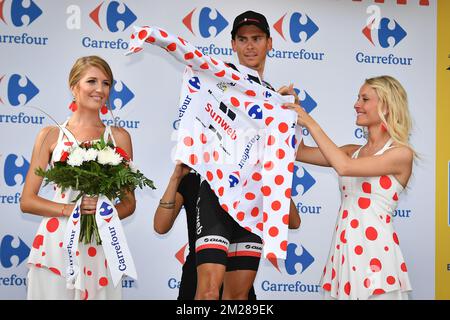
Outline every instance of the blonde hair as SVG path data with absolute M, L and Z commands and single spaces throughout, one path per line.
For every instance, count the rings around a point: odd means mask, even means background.
M 385 75 L 366 79 L 365 83 L 374 89 L 379 99 L 378 109 L 378 113 L 389 134 L 394 141 L 411 149 L 415 153 L 409 142 L 409 138 L 412 127 L 412 122 L 408 106 L 407 94 L 405 90 L 398 80 L 390 76 Z M 383 113 L 383 106 L 386 106 L 387 113 Z
M 71 88 L 75 86 L 80 80 L 87 68 L 91 67 L 95 67 L 101 70 L 107 77 L 110 82 L 110 88 L 113 83 L 113 74 L 111 69 L 108 63 L 103 59 L 98 56 L 93 55 L 91 56 L 87 56 L 78 58 L 74 64 L 69 74 L 69 87 Z

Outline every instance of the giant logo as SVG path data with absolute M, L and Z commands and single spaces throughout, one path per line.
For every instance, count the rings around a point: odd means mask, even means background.
M 208 7 L 203 7 L 198 14 L 194 14 L 197 9 L 194 9 L 188 14 L 183 18 L 182 22 L 191 33 L 195 36 L 196 34 L 194 28 L 194 26 L 196 30 L 198 25 L 198 31 L 203 38 L 209 38 L 213 36 L 216 37 L 228 26 L 228 22 L 219 11 L 215 9 L 214 12 L 215 12 L 213 17 L 211 17 L 212 9 Z M 210 33 L 212 27 L 214 30 L 214 34 Z
M 288 243 L 287 250 L 286 259 L 284 263 L 286 272 L 290 275 L 295 275 L 299 273 L 303 273 L 315 260 L 313 256 L 307 251 L 303 245 L 300 245 L 301 249 L 301 252 L 297 252 L 299 248 L 297 244 L 293 243 Z M 277 270 L 281 273 L 281 271 L 278 265 L 278 260 L 276 259 L 270 258 L 268 259 Z M 297 265 L 301 266 L 301 268 L 298 268 Z
M 286 40 L 286 33 L 285 29 L 289 29 L 289 36 L 291 40 L 295 43 L 306 42 L 320 29 L 316 24 L 308 15 L 297 12 L 293 12 L 289 19 L 285 20 L 289 22 L 284 22 L 286 17 L 287 13 L 280 18 L 273 26 L 275 30 L 279 33 L 284 40 Z M 299 21 L 302 20 L 303 22 Z
M 5 8 L 5 1 L 0 1 L 0 20 L 7 24 L 5 17 L 5 13 L 9 11 L 10 13 L 10 19 L 13 25 L 17 27 L 21 27 L 25 25 L 25 22 L 27 22 L 26 26 L 28 26 L 32 23 L 42 14 L 42 10 L 36 4 L 33 0 L 26 1 L 22 0 L 12 0 L 11 2 L 10 11 Z
M 131 9 L 124 3 L 122 3 L 122 8 L 118 1 L 112 1 L 107 5 L 103 2 L 94 9 L 89 15 L 90 17 L 101 30 L 106 26 L 107 30 L 114 32 L 123 31 L 129 27 L 137 18 Z M 121 26 L 123 26 L 122 30 L 119 30 L 119 21 Z
M 27 103 L 39 93 L 39 90 L 30 79 L 26 76 L 22 76 L 18 74 L 12 74 L 8 79 L 4 79 L 5 77 L 4 75 L 0 77 L 0 85 L 3 81 L 7 82 L 7 98 L 10 105 L 13 106 L 25 105 Z M 23 104 L 21 101 L 20 97 L 24 97 L 25 101 Z M 3 103 L 3 100 L 0 96 L 0 102 Z
M 113 85 L 111 89 L 109 98 L 111 103 L 111 109 L 114 110 L 120 105 L 120 109 L 124 108 L 135 96 L 133 92 L 126 86 L 124 82 L 120 81 L 122 88 L 119 92 L 116 88 L 117 81 L 115 79 Z
M 4 168 L 4 178 L 7 185 L 11 187 L 16 185 L 16 175 L 20 175 L 22 178 L 21 184 L 23 184 L 30 165 L 28 161 L 22 155 L 22 165 L 18 166 L 16 163 L 18 156 L 14 154 L 9 154 L 6 158 Z
M 300 166 L 294 165 L 294 171 L 292 185 L 292 189 L 291 187 L 293 197 L 297 196 L 299 193 L 298 187 L 301 186 L 303 187 L 300 195 L 304 195 L 316 182 L 316 181 L 312 176 L 303 166 L 301 170 L 300 170 Z M 303 171 L 303 175 L 299 177 L 299 172 Z
M 12 245 L 13 241 L 14 241 L 14 237 L 10 235 L 5 235 L 2 240 L 0 244 L 0 261 L 1 265 L 5 268 L 10 268 L 14 266 L 11 260 L 14 256 L 18 258 L 18 262 L 16 266 L 20 265 L 29 255 L 30 249 L 20 237 L 16 237 L 19 239 L 19 245 L 16 247 Z
M 394 47 L 404 39 L 408 34 L 396 20 L 391 20 L 385 17 L 380 20 L 378 28 L 376 28 L 375 23 L 375 19 L 363 28 L 362 32 L 369 41 L 375 46 L 378 44 L 383 48 L 391 47 L 390 41 L 393 42 L 392 48 Z

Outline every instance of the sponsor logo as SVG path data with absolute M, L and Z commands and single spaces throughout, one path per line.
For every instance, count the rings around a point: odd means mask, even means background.
M 301 90 L 297 88 L 294 88 L 294 90 L 299 97 L 300 104 L 305 110 L 308 113 L 312 112 L 317 106 L 317 103 L 312 97 L 306 90 Z M 307 136 L 310 134 L 308 130 L 306 128 L 302 128 L 302 132 L 303 136 Z
M 10 14 L 10 23 L 16 27 L 21 27 L 25 25 L 23 21 L 28 21 L 28 24 L 25 26 L 28 26 L 34 22 L 43 12 L 37 4 L 32 0 L 28 1 L 20 0 L 12 0 L 10 6 L 9 10 L 5 6 L 6 1 L 2 1 L 0 4 L 0 19 L 3 23 L 8 24 L 6 20 L 8 18 L 6 13 L 9 12 Z M 26 19 L 23 18 L 26 17 Z
M 89 15 L 90 19 L 97 25 L 100 30 L 113 33 L 120 32 L 124 32 L 131 24 L 137 20 L 137 17 L 131 9 L 123 2 L 111 1 L 109 4 L 101 3 L 90 12 Z M 112 49 L 115 50 L 124 50 L 128 49 L 128 41 L 121 38 L 114 40 L 109 40 L 95 39 L 88 36 L 82 37 L 82 46 L 88 48 Z M 119 30 L 119 26 L 123 26 L 123 28 Z
M 4 75 L 0 77 L 0 85 L 2 89 L 2 92 L 6 92 L 6 96 L 0 96 L 0 104 L 8 104 L 13 107 L 19 107 L 26 106 L 29 101 L 36 97 L 40 91 L 35 84 L 31 81 L 29 77 L 25 75 L 13 74 L 9 76 Z M 44 120 L 47 117 L 43 116 L 29 115 L 25 112 L 20 111 L 16 115 L 15 113 L 9 114 L 0 114 L 0 123 L 24 124 L 29 125 L 42 125 Z
M 113 208 L 106 202 L 102 202 L 99 212 L 101 217 L 108 223 L 109 223 L 113 216 Z
M 273 26 L 280 36 L 286 41 L 286 34 L 285 30 L 284 25 L 288 24 L 289 36 L 293 43 L 307 42 L 313 35 L 315 35 L 319 29 L 317 25 L 307 14 L 303 14 L 298 12 L 293 12 L 288 20 L 287 18 L 285 22 L 289 21 L 288 23 L 284 23 L 287 14 L 283 15 Z M 300 20 L 303 15 L 305 20 L 306 18 L 306 23 L 301 23 Z M 305 39 L 300 36 L 301 34 L 305 35 Z
M 22 106 L 26 104 L 38 94 L 39 90 L 36 86 L 27 76 L 23 76 L 18 74 L 12 74 L 9 79 L 5 79 L 5 76 L 0 77 L 0 84 L 7 81 L 7 100 L 11 106 Z M 0 102 L 3 103 L 3 100 L 0 96 Z
M 399 43 L 407 36 L 407 33 L 399 23 L 395 19 L 391 24 L 391 20 L 385 17 L 383 17 L 380 21 L 378 26 L 375 26 L 375 19 L 365 26 L 362 32 L 364 35 L 370 42 L 374 47 L 378 44 L 383 48 L 395 47 Z M 388 25 L 392 25 L 393 24 L 392 28 Z M 391 41 L 391 43 L 388 42 Z
M 214 9 L 215 13 L 214 12 L 215 17 L 211 18 L 212 9 L 208 7 L 204 7 L 198 11 L 196 8 L 187 14 L 182 20 L 182 22 L 184 25 L 194 36 L 199 33 L 203 38 L 217 37 L 228 25 L 228 22 L 218 10 Z M 214 34 L 210 33 L 211 29 L 215 30 Z M 197 15 L 196 10 L 198 13 Z
M 17 174 L 22 177 L 20 184 L 22 185 L 25 181 L 26 175 L 28 171 L 30 164 L 22 155 L 22 165 L 17 165 L 16 161 L 19 157 L 14 154 L 10 154 L 5 158 L 4 171 L 4 177 L 6 185 L 12 187 L 17 184 L 16 179 Z
M 303 245 L 300 246 L 302 250 L 300 256 L 297 252 L 298 245 L 295 243 L 288 243 L 287 250 L 286 259 L 284 263 L 286 272 L 290 275 L 295 275 L 299 273 L 303 273 L 315 260 L 313 256 L 309 253 Z M 270 258 L 268 259 L 277 270 L 281 273 L 281 271 L 278 265 L 278 260 L 276 259 Z M 297 265 L 301 265 L 301 270 L 297 270 Z
M 238 171 L 237 171 L 230 173 L 228 180 L 230 184 L 230 188 L 232 188 L 238 185 L 240 181 L 240 175 Z
M 5 235 L 2 239 L 0 246 L 0 262 L 3 268 L 10 268 L 14 266 L 11 260 L 12 257 L 17 257 L 18 261 L 15 267 L 19 266 L 29 255 L 30 249 L 23 240 L 19 237 L 17 237 L 19 242 L 17 246 L 13 246 L 13 241 L 17 242 L 12 235 Z
M 111 110 L 116 111 L 121 111 L 128 105 L 130 101 L 134 99 L 135 95 L 123 81 L 120 81 L 120 90 L 118 87 L 118 81 L 114 80 L 113 86 L 112 86 L 109 98 Z M 101 120 L 107 125 L 113 125 L 121 127 L 128 129 L 138 129 L 140 124 L 140 120 L 129 119 L 124 119 L 119 116 L 114 116 L 114 119 L 108 118 Z
M 115 85 L 118 83 L 115 79 L 112 87 L 109 98 L 111 103 L 111 109 L 114 110 L 120 106 L 120 109 L 124 108 L 135 96 L 133 92 L 127 87 L 123 81 L 120 81 L 121 85 L 121 90 L 117 90 L 117 86 Z
M 301 191 L 301 195 L 304 195 L 316 182 L 316 181 L 308 171 L 304 167 L 300 167 L 296 165 L 294 165 L 294 170 L 292 186 L 291 191 L 292 189 L 292 196 L 294 197 L 300 194 L 299 193 L 298 187 L 301 186 L 303 187 Z M 299 172 L 300 172 L 303 171 L 303 175 L 299 177 Z M 299 169 L 301 168 L 302 170 Z
M 11 0 L 9 5 L 5 6 L 6 1 L 0 1 L 0 21 L 7 25 L 11 25 L 18 28 L 28 27 L 41 16 L 43 12 L 39 6 L 32 0 L 28 1 L 20 0 Z M 47 45 L 48 37 L 42 36 L 35 36 L 24 32 L 20 35 L 14 34 L 0 34 L 0 43 L 8 44 L 31 45 Z
M 29 255 L 30 249 L 28 245 L 19 237 L 15 237 L 11 235 L 5 235 L 2 239 L 0 243 L 0 263 L 3 268 L 13 271 L 23 263 Z M 20 276 L 13 272 L 8 275 L 0 277 L 0 287 L 4 286 L 26 286 L 26 278 Z
M 390 48 L 394 48 L 407 37 L 407 32 L 396 20 L 383 17 L 380 19 L 378 16 L 373 19 L 369 19 L 365 27 L 363 28 L 362 33 L 365 37 L 372 45 L 374 47 L 380 47 L 385 49 Z M 411 66 L 413 62 L 413 57 L 400 57 L 392 53 L 388 55 L 373 55 L 362 52 L 356 52 L 355 59 L 358 63 L 371 64 L 393 65 L 406 66 Z
M 286 259 L 284 263 L 286 273 L 292 276 L 297 276 L 302 273 L 314 263 L 315 259 L 306 249 L 303 245 L 300 245 L 301 249 L 301 254 L 297 253 L 299 246 L 295 243 L 289 243 L 287 247 L 287 252 Z M 308 284 L 297 281 L 293 283 L 288 282 L 284 283 L 272 282 L 268 280 L 261 281 L 261 289 L 264 291 L 306 293 L 319 293 L 320 285 L 314 284 Z M 268 259 L 277 270 L 282 273 L 278 264 L 278 260 L 274 259 Z
M 120 10 L 121 4 L 117 1 L 112 1 L 107 5 L 106 4 L 103 8 L 104 2 L 103 2 L 90 12 L 89 16 L 92 20 L 102 31 L 105 26 L 108 31 L 113 32 L 123 31 L 129 27 L 137 18 L 131 9 L 123 2 Z M 123 30 L 119 30 L 118 24 L 120 21 L 123 26 Z
M 319 28 L 312 18 L 304 13 L 294 12 L 289 15 L 286 13 L 272 26 L 276 31 L 285 41 L 289 40 L 296 44 L 302 44 L 308 42 L 319 30 Z M 295 51 L 289 50 L 278 50 L 274 48 L 268 53 L 268 57 L 278 59 L 306 60 L 307 61 L 323 61 L 325 57 L 325 52 L 313 52 L 303 48 Z M 299 20 L 305 21 L 304 23 Z

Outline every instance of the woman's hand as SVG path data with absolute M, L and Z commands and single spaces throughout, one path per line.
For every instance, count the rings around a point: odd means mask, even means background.
M 180 180 L 185 176 L 191 171 L 191 168 L 180 161 L 177 161 L 174 171 L 172 175 L 172 179 L 175 179 Z
M 297 124 L 301 126 L 307 127 L 312 124 L 313 120 L 305 110 L 298 104 L 291 103 L 287 103 L 283 105 L 291 110 L 295 111 L 297 114 Z
M 299 104 L 299 98 L 297 94 L 294 89 L 293 84 L 288 85 L 290 86 L 282 86 L 279 90 L 278 88 L 277 92 L 282 95 L 290 95 L 294 96 L 295 100 L 294 102 L 295 104 Z
M 97 196 L 93 197 L 87 196 L 83 196 L 82 199 L 80 209 L 81 207 L 81 214 L 86 214 L 91 215 L 96 213 L 96 210 L 98 198 Z

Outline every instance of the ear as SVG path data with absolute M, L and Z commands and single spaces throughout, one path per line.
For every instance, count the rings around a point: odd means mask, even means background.
M 267 52 L 272 50 L 272 38 L 270 37 L 268 38 L 267 47 Z
M 233 38 L 231 41 L 231 44 L 233 52 L 236 52 L 236 42 Z

